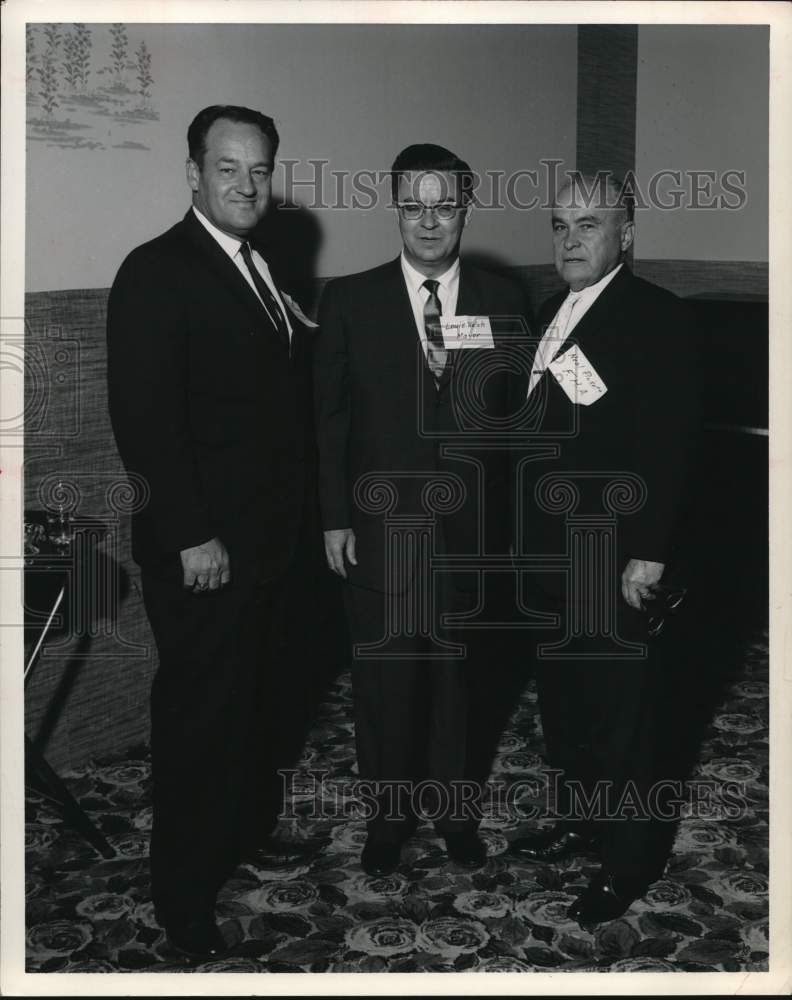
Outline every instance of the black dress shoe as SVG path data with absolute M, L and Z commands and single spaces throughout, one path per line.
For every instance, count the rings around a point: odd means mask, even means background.
M 591 852 L 594 846 L 594 838 L 592 834 L 575 832 L 558 826 L 555 826 L 548 830 L 516 839 L 509 844 L 508 853 L 515 858 L 525 861 L 543 863 L 551 863 L 572 855 Z
M 475 831 L 467 831 L 456 833 L 449 833 L 444 835 L 447 852 L 450 860 L 468 869 L 474 869 L 482 867 L 486 862 L 487 854 L 485 845 L 480 839 Z
M 379 877 L 385 876 L 393 873 L 399 865 L 401 858 L 401 844 L 388 841 L 380 841 L 369 836 L 361 854 L 361 865 L 365 873 L 370 876 Z
M 647 877 L 617 876 L 601 871 L 592 880 L 584 892 L 567 910 L 567 914 L 582 925 L 590 925 L 612 920 L 618 918 L 626 912 L 635 900 L 643 896 L 651 882 Z
M 214 917 L 210 915 L 201 917 L 192 916 L 188 918 L 177 920 L 171 920 L 164 925 L 169 944 L 173 949 L 181 954 L 194 959 L 212 959 L 220 957 L 229 949 L 216 924 Z

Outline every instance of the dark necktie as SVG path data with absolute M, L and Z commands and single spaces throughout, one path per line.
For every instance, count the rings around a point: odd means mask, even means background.
M 424 305 L 423 315 L 427 345 L 427 359 L 429 367 L 438 383 L 447 364 L 448 352 L 444 346 L 440 320 L 442 312 L 442 308 L 437 292 L 439 281 L 432 279 L 427 279 L 422 286 L 428 290 L 429 295 Z
M 288 327 L 284 316 L 272 292 L 253 262 L 250 246 L 247 242 L 243 242 L 240 247 L 241 254 L 268 315 L 274 327 L 281 344 L 288 350 L 290 341 Z

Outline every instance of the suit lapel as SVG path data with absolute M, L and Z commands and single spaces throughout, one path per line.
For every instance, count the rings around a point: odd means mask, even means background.
M 299 365 L 303 360 L 316 331 L 316 327 L 308 326 L 295 312 L 285 300 L 283 291 L 280 285 L 276 285 L 284 302 L 285 307 L 292 330 L 292 340 L 289 358 L 293 364 Z
M 610 318 L 619 312 L 622 300 L 629 286 L 632 276 L 626 265 L 622 265 L 621 270 L 603 290 L 574 329 L 565 343 L 562 350 L 556 357 L 562 357 L 573 345 L 577 345 L 585 352 L 585 346 L 593 340 L 602 336 L 603 328 L 607 328 Z
M 196 217 L 191 208 L 185 216 L 183 222 L 186 235 L 204 263 L 208 265 L 217 278 L 250 314 L 255 323 L 266 337 L 272 335 L 277 342 L 277 336 L 267 313 L 257 295 L 242 275 L 236 265 Z M 292 322 L 293 331 L 296 323 Z
M 388 332 L 391 350 L 396 357 L 400 356 L 403 363 L 415 371 L 419 360 L 424 382 L 434 390 L 434 381 L 423 351 L 410 298 L 401 265 L 401 258 L 399 257 L 385 268 L 383 274 L 384 280 L 378 292 L 378 306 L 383 312 L 384 325 Z
M 456 315 L 477 315 L 482 314 L 482 303 L 481 290 L 469 268 L 461 264 L 460 271 Z
M 482 315 L 487 312 L 483 307 L 481 290 L 471 271 L 463 265 L 460 265 L 459 284 L 455 316 L 472 315 Z M 445 391 L 451 382 L 459 374 L 460 366 L 464 366 L 466 359 L 463 351 L 453 350 L 448 352 L 448 362 L 438 385 L 438 391 Z
M 585 355 L 588 345 L 600 341 L 607 333 L 611 317 L 619 313 L 622 307 L 624 297 L 632 280 L 632 275 L 625 264 L 619 272 L 600 294 L 566 340 L 561 350 L 553 360 L 561 359 L 573 346 L 578 346 Z M 561 293 L 548 300 L 542 310 L 539 336 L 528 359 L 527 371 L 531 372 L 536 352 L 546 329 L 553 320 L 566 297 L 566 293 Z M 547 378 L 553 379 L 548 365 L 543 372 L 540 381 L 534 391 L 539 391 L 539 385 Z

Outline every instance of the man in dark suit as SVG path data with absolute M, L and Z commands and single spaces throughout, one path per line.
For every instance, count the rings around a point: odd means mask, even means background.
M 507 551 L 507 463 L 504 452 L 491 452 L 479 431 L 508 422 L 510 374 L 503 337 L 508 329 L 522 329 L 523 295 L 506 280 L 459 261 L 460 241 L 470 213 L 474 177 L 468 165 L 442 146 L 423 144 L 407 147 L 392 167 L 392 189 L 403 247 L 400 257 L 384 265 L 329 283 L 321 301 L 315 367 L 315 389 L 320 469 L 320 500 L 328 566 L 346 581 L 343 590 L 353 646 L 353 692 L 359 773 L 375 799 L 362 858 L 363 869 L 374 876 L 393 871 L 420 810 L 433 818 L 451 859 L 472 869 L 484 863 L 485 851 L 476 831 L 475 789 L 468 780 L 466 672 L 480 665 L 451 645 L 459 636 L 443 626 L 441 615 L 470 611 L 474 603 L 473 583 L 462 573 L 432 575 L 427 564 L 433 555 Z M 482 317 L 480 349 L 451 349 L 447 325 L 454 316 Z
M 279 140 L 273 121 L 259 112 L 235 106 L 212 106 L 199 113 L 189 128 L 187 174 L 193 204 L 181 222 L 127 256 L 112 287 L 108 309 L 108 370 L 111 419 L 125 467 L 145 478 L 150 496 L 133 521 L 133 556 L 142 568 L 143 598 L 160 657 L 151 702 L 153 791 L 152 892 L 158 917 L 174 946 L 192 955 L 216 955 L 224 946 L 213 916 L 217 891 L 238 861 L 264 849 L 278 810 L 276 783 L 266 746 L 266 668 L 260 657 L 271 626 L 291 595 L 314 523 L 318 552 L 321 545 L 315 496 L 314 443 L 310 398 L 309 348 L 313 335 L 297 305 L 276 287 L 265 261 L 250 238 L 270 202 L 272 168 Z
M 550 829 L 512 842 L 511 852 L 522 860 L 548 862 L 598 846 L 603 868 L 569 911 L 583 924 L 620 916 L 662 871 L 656 825 L 651 818 L 660 808 L 653 793 L 657 755 L 657 720 L 653 712 L 662 680 L 661 645 L 648 637 L 646 609 L 662 605 L 669 564 L 674 563 L 674 535 L 684 503 L 696 423 L 693 372 L 689 362 L 694 335 L 686 308 L 673 294 L 633 276 L 623 259 L 634 239 L 633 205 L 620 185 L 604 173 L 595 178 L 577 175 L 559 192 L 552 213 L 555 266 L 569 290 L 548 300 L 539 315 L 541 334 L 532 361 L 527 400 L 538 441 L 554 447 L 554 458 L 525 461 L 519 474 L 521 516 L 518 555 L 568 554 L 571 561 L 564 573 L 535 573 L 537 608 L 560 616 L 562 630 L 537 648 L 537 682 L 548 760 L 555 773 L 557 824 Z

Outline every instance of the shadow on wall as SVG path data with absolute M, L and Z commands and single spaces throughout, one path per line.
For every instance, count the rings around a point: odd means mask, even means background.
M 462 260 L 479 268 L 502 275 L 520 287 L 526 304 L 526 318 L 530 327 L 544 301 L 564 287 L 560 281 L 553 264 L 517 266 L 507 259 L 495 254 L 477 251 L 470 253 L 462 253 Z
M 288 291 L 296 300 L 307 315 L 314 316 L 318 304 L 319 286 L 317 280 L 317 261 L 324 237 L 315 214 L 304 206 L 288 201 L 272 207 L 260 224 L 255 236 L 271 268 L 276 284 Z
M 25 677 L 26 684 L 35 682 L 37 673 L 49 674 L 48 695 L 35 719 L 35 728 L 27 732 L 38 749 L 46 748 L 76 685 L 84 674 L 99 671 L 114 657 L 109 640 L 123 636 L 120 611 L 130 594 L 131 580 L 128 571 L 111 554 L 103 550 L 103 543 L 117 528 L 92 518 L 80 518 L 75 527 L 74 540 L 65 555 L 46 545 L 38 554 L 26 556 L 24 592 L 25 648 L 28 655 L 45 634 L 44 656 L 31 661 Z M 139 645 L 115 650 L 119 660 L 125 652 L 138 654 L 138 659 L 145 658 L 146 646 Z M 64 589 L 57 614 L 46 627 L 60 587 Z M 32 511 L 25 514 L 26 524 L 44 521 L 41 512 Z

